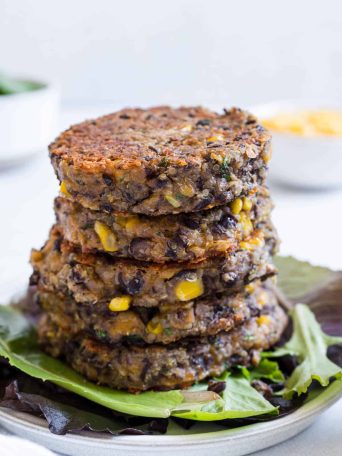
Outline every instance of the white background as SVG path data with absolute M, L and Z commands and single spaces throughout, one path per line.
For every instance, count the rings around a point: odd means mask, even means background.
M 31 74 L 55 79 L 61 82 L 64 100 L 68 102 L 90 102 L 109 101 L 122 104 L 136 105 L 162 103 L 198 103 L 222 105 L 236 104 L 243 106 L 280 98 L 327 98 L 342 102 L 342 2 L 338 0 L 289 0 L 285 1 L 267 0 L 119 0 L 0 0 L 0 71 Z

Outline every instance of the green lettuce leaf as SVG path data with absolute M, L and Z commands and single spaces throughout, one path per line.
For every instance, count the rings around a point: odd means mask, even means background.
M 342 379 L 342 368 L 337 365 L 328 359 L 327 354 L 327 350 L 329 346 L 342 343 L 342 337 L 335 337 L 325 334 L 322 330 L 312 311 L 305 304 L 297 304 L 291 312 L 294 328 L 291 339 L 283 346 L 272 352 L 263 353 L 265 357 L 279 357 L 290 354 L 296 356 L 300 362 L 286 382 L 283 393 L 284 397 L 291 397 L 295 392 L 299 395 L 307 392 L 308 388 L 314 380 L 318 381 L 322 386 L 327 386 L 333 378 L 338 379 Z
M 295 302 L 302 302 L 306 303 L 306 299 L 303 299 L 317 289 L 325 289 L 327 283 L 339 277 L 341 273 L 333 271 L 327 268 L 319 266 L 314 266 L 307 262 L 300 261 L 293 257 L 276 256 L 274 259 L 274 264 L 279 268 L 278 285 L 279 287 L 287 297 Z
M 193 406 L 191 410 L 174 411 L 173 415 L 183 418 L 194 420 L 207 421 L 242 418 L 267 414 L 278 414 L 277 408 L 268 401 L 255 389 L 251 386 L 250 381 L 241 374 L 231 375 L 227 372 L 216 381 L 226 381 L 226 387 L 222 394 L 222 398 L 204 405 Z M 207 388 L 207 384 L 202 384 L 203 388 Z M 197 390 L 201 385 L 196 385 Z
M 267 379 L 273 382 L 282 381 L 277 363 L 267 358 L 287 353 L 294 353 L 304 365 L 300 371 L 295 370 L 286 385 L 285 394 L 290 396 L 295 392 L 303 393 L 308 386 L 302 383 L 311 383 L 317 373 L 323 385 L 331 377 L 340 378 L 341 370 L 327 359 L 326 350 L 329 345 L 340 342 L 341 338 L 333 338 L 323 333 L 313 316 L 307 318 L 306 310 L 303 318 L 299 318 L 298 307 L 294 311 L 295 329 L 297 333 L 297 324 L 305 328 L 284 347 L 273 352 L 264 359 L 259 367 L 250 370 L 242 369 L 241 374 L 226 374 L 226 388 L 221 398 L 208 396 L 207 383 L 196 385 L 187 391 L 148 392 L 137 395 L 98 386 L 87 381 L 62 362 L 46 355 L 37 346 L 35 332 L 21 315 L 8 308 L 0 306 L 0 355 L 8 359 L 12 365 L 33 377 L 51 382 L 103 406 L 107 408 L 132 415 L 164 418 L 171 415 L 196 420 L 215 420 L 238 417 L 242 418 L 270 413 L 276 413 L 276 409 L 257 392 L 249 383 L 254 379 Z M 341 300 L 342 292 L 342 273 L 331 271 L 325 268 L 315 267 L 292 258 L 277 257 L 276 262 L 280 272 L 279 281 L 281 290 L 293 302 L 303 302 L 308 304 L 314 311 L 324 329 L 332 334 L 340 335 L 342 324 Z M 315 341 L 318 333 L 320 342 Z
M 283 374 L 281 371 L 277 362 L 265 358 L 261 360 L 258 366 L 251 369 L 244 367 L 241 368 L 241 372 L 247 379 L 251 381 L 255 380 L 264 379 L 270 380 L 271 382 L 276 383 L 283 382 L 285 379 Z
M 8 359 L 10 364 L 16 367 L 30 376 L 51 382 L 103 406 L 119 412 L 146 417 L 166 418 L 175 415 L 196 420 L 217 420 L 229 418 L 241 418 L 273 412 L 277 410 L 255 390 L 245 378 L 238 378 L 228 377 L 227 382 L 227 387 L 222 400 L 217 394 L 207 390 L 207 384 L 201 384 L 184 392 L 177 390 L 165 392 L 155 392 L 151 391 L 138 394 L 133 394 L 123 391 L 119 391 L 97 385 L 88 381 L 62 362 L 47 355 L 41 351 L 37 345 L 34 330 L 21 314 L 6 306 L 0 306 L 0 355 Z M 202 409 L 207 402 L 209 409 Z
M 5 306 L 0 306 L 0 355 L 8 359 L 10 364 L 33 377 L 49 381 L 97 403 L 119 412 L 148 417 L 158 417 L 165 418 L 170 416 L 172 409 L 184 402 L 184 398 L 181 392 L 177 390 L 166 392 L 148 392 L 137 395 L 102 387 L 87 381 L 64 363 L 45 354 L 38 348 L 35 339 L 35 333 L 25 318 L 20 314 Z

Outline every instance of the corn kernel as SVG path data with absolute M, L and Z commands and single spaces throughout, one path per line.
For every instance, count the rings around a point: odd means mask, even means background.
M 125 228 L 128 230 L 134 230 L 139 224 L 139 217 L 137 216 L 129 216 L 126 221 Z
M 192 186 L 188 184 L 182 184 L 180 188 L 180 193 L 185 196 L 187 197 L 191 197 L 194 196 L 195 192 Z
M 240 244 L 239 244 L 242 249 L 247 250 L 253 250 L 254 246 L 247 241 L 241 241 Z
M 253 225 L 246 213 L 242 212 L 240 215 L 240 222 L 242 226 L 243 233 L 245 237 L 249 236 L 253 230 Z
M 250 244 L 251 244 L 255 246 L 263 246 L 264 244 L 264 240 L 262 238 L 258 237 L 253 237 L 249 240 Z
M 151 320 L 147 325 L 146 328 L 148 332 L 153 334 L 158 335 L 162 333 L 163 332 L 163 328 L 160 322 L 156 322 Z
M 224 136 L 221 134 L 220 134 L 207 138 L 207 142 L 223 141 L 224 140 Z
M 174 197 L 170 194 L 166 194 L 168 195 L 165 195 L 165 198 L 173 207 L 178 208 L 181 206 L 181 203 Z
M 246 211 L 250 211 L 251 210 L 253 205 L 252 200 L 246 197 L 243 197 L 243 204 L 242 209 Z
M 175 288 L 175 293 L 177 298 L 181 301 L 187 301 L 195 298 L 203 294 L 204 290 L 203 283 L 201 279 L 197 279 L 193 281 L 184 280 L 178 283 Z
M 240 247 L 247 250 L 254 250 L 256 247 L 261 246 L 264 244 L 264 240 L 257 237 L 253 237 L 247 241 L 241 241 L 240 243 Z
M 250 294 L 254 292 L 255 287 L 254 284 L 251 283 L 245 286 L 245 288 L 246 292 Z
M 232 214 L 236 215 L 240 213 L 242 209 L 243 205 L 243 202 L 241 198 L 238 198 L 236 199 L 230 203 L 230 207 Z
M 181 128 L 181 131 L 186 132 L 191 132 L 193 128 L 193 126 L 189 124 Z
M 256 319 L 257 323 L 259 326 L 264 325 L 268 325 L 271 321 L 271 320 L 270 316 L 266 315 L 262 315 Z
M 131 300 L 132 302 L 132 297 L 128 295 L 124 295 L 122 296 L 113 298 L 110 302 L 108 306 L 109 310 L 110 310 L 114 312 L 119 312 L 128 310 L 130 306 Z
M 223 161 L 223 157 L 214 153 L 211 153 L 210 156 L 211 158 L 221 164 Z
M 60 185 L 60 192 L 64 195 L 68 197 L 71 197 L 71 195 L 69 191 L 67 189 L 66 185 L 64 181 L 62 181 Z
M 127 218 L 129 217 L 118 215 L 115 217 L 115 221 L 122 227 L 125 227 L 126 226 Z
M 95 224 L 94 228 L 99 238 L 104 249 L 109 252 L 114 252 L 118 249 L 115 235 L 114 234 L 107 225 L 99 221 L 96 221 Z

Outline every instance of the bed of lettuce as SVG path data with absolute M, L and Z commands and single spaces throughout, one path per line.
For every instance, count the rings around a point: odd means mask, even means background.
M 311 265 L 288 257 L 278 257 L 280 300 L 289 310 L 292 323 L 282 345 L 272 351 L 263 353 L 262 361 L 257 368 L 249 369 L 238 367 L 216 379 L 198 384 L 185 391 L 130 393 L 99 386 L 87 381 L 61 361 L 52 358 L 42 352 L 37 345 L 34 329 L 21 313 L 9 306 L 0 306 L 0 406 L 41 416 L 47 420 L 50 430 L 57 434 L 84 429 L 119 434 L 165 433 L 171 420 L 186 428 L 196 421 L 208 421 L 231 427 L 252 422 L 275 419 L 293 411 L 305 401 L 311 389 L 325 387 L 334 381 L 339 383 L 342 391 L 342 273 Z

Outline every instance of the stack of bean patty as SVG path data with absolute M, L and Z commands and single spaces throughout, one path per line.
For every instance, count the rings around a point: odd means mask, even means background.
M 231 366 L 258 364 L 261 350 L 269 348 L 279 340 L 287 319 L 275 296 L 272 257 L 277 248 L 277 235 L 270 220 L 272 204 L 265 182 L 270 154 L 270 136 L 252 115 L 235 108 L 219 114 L 200 107 L 184 108 L 157 107 L 149 109 L 127 109 L 74 126 L 60 135 L 50 147 L 51 161 L 61 185 L 60 195 L 55 201 L 56 224 L 52 227 L 49 238 L 41 250 L 33 250 L 31 260 L 34 271 L 31 278 L 40 310 L 38 333 L 41 346 L 51 355 L 64 358 L 73 368 L 95 382 L 134 392 L 150 389 L 166 390 L 187 387 L 205 378 L 217 376 Z

